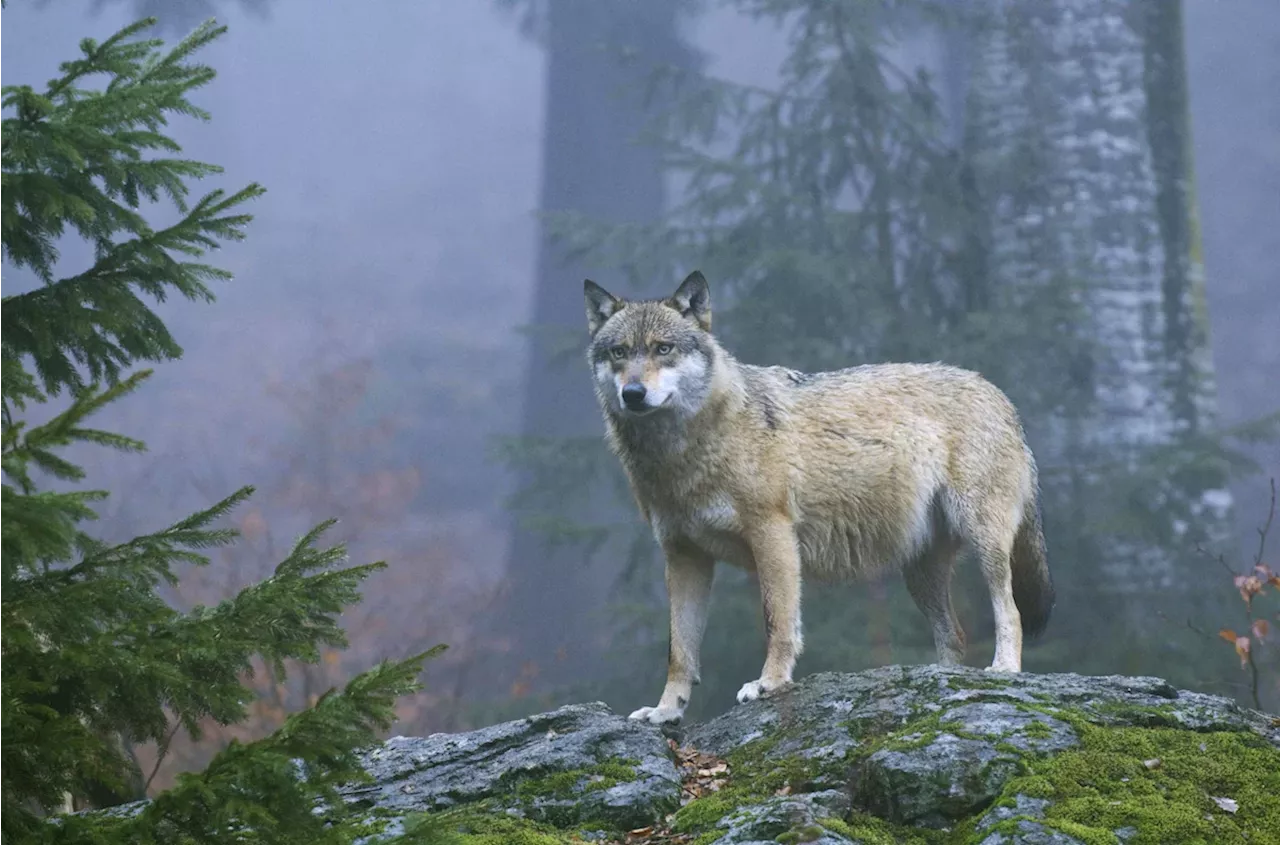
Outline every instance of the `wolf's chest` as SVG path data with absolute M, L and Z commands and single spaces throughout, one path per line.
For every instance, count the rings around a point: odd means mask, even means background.
M 706 502 L 682 508 L 667 504 L 653 509 L 653 526 L 660 539 L 677 539 L 690 543 L 716 559 L 737 565 L 750 566 L 752 560 L 749 547 L 742 535 L 743 528 L 739 513 L 731 501 L 723 497 L 717 497 Z

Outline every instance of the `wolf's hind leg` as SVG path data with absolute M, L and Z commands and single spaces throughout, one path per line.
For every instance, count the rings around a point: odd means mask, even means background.
M 1016 605 L 1013 594 L 1011 557 L 1014 529 L 997 520 L 991 520 L 977 525 L 972 540 L 991 598 L 995 627 L 995 651 L 993 661 L 988 669 L 992 671 L 1021 672 L 1022 629 L 1020 613 Z
M 995 652 L 992 664 L 987 668 L 992 671 L 1020 672 L 1022 638 L 1021 617 L 1013 597 L 1010 561 L 1011 543 L 993 543 L 978 550 L 983 573 L 991 596 L 995 625 Z
M 670 633 L 667 680 L 658 705 L 654 707 L 643 707 L 630 714 L 630 718 L 657 724 L 680 722 L 690 698 L 692 686 L 700 682 L 700 647 L 705 627 L 714 572 L 714 559 L 694 550 L 682 547 L 667 549 L 666 581 L 670 608 Z
M 951 584 L 954 560 L 960 544 L 952 537 L 941 537 L 904 568 L 904 576 L 909 593 L 930 624 L 940 665 L 949 666 L 962 665 L 965 653 L 965 635 L 954 610 L 951 595 Z
M 988 669 L 992 671 L 1021 672 L 1022 629 L 1020 613 L 1014 599 L 1011 554 L 1019 522 L 1025 510 L 1018 484 L 1001 482 L 1018 474 L 1012 471 L 984 477 L 981 483 L 970 484 L 965 493 L 944 499 L 949 523 L 975 553 L 990 595 L 995 623 L 995 651 L 993 660 Z

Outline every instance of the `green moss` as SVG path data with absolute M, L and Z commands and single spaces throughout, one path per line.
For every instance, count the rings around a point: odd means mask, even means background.
M 1046 777 L 1033 773 L 1022 776 L 1019 780 L 1021 787 L 1017 792 L 1031 798 L 1048 799 L 1054 797 L 1054 784 Z M 1010 806 L 1014 805 L 1011 800 Z
M 733 799 L 745 797 L 730 789 L 718 793 L 693 800 L 677 811 L 672 821 L 672 829 L 683 833 L 696 832 L 716 827 L 723 818 L 736 809 L 738 802 Z
M 1232 732 L 1203 733 L 1164 727 L 1110 727 L 1094 725 L 1078 715 L 1067 712 L 1056 714 L 1072 724 L 1080 739 L 1079 747 L 1045 758 L 1026 757 L 1027 773 L 1009 780 L 1002 796 L 1024 795 L 1052 800 L 1042 824 L 1090 843 L 1117 843 L 1114 830 L 1129 826 L 1138 830 L 1128 845 L 1172 843 L 1280 842 L 1280 751 L 1252 734 Z M 1237 813 L 1222 812 L 1211 799 L 1216 796 L 1238 801 Z M 1160 760 L 1159 765 L 1149 768 L 1143 761 Z
M 1047 828 L 1055 826 L 1045 824 L 1042 820 L 1021 816 L 1017 816 L 1002 821 L 977 833 L 970 831 L 970 836 L 964 842 L 979 842 L 998 832 L 1015 841 L 1025 835 L 1020 826 L 1024 822 L 1033 822 Z M 1087 845 L 1119 845 L 1119 839 L 1111 833 L 1104 833 L 1101 839 L 1096 831 L 1082 830 L 1076 825 L 1066 823 L 1061 827 L 1054 828 L 1071 836 L 1075 840 Z
M 1021 731 L 1024 736 L 1032 738 L 1046 739 L 1052 737 L 1052 730 L 1048 724 L 1042 721 L 1036 720 L 1025 726 Z
M 1176 710 L 1172 704 L 1155 706 L 1139 705 L 1115 701 L 1108 701 L 1092 706 L 1092 711 L 1100 716 L 1105 716 L 1137 726 L 1162 727 L 1180 727 L 1181 725 L 1176 716 Z
M 513 791 L 524 800 L 534 800 L 539 798 L 570 799 L 584 792 L 607 790 L 622 782 L 630 782 L 639 778 L 634 767 L 639 762 L 634 760 L 607 761 L 592 767 L 558 772 L 539 778 L 528 778 L 518 782 Z
M 452 840 L 459 845 L 568 845 L 589 841 L 578 834 L 559 830 L 552 826 L 511 816 L 499 811 L 487 812 L 484 805 L 475 805 L 455 810 L 446 811 L 435 815 L 441 825 L 456 832 Z
M 776 841 L 785 845 L 795 845 L 799 843 L 812 842 L 822 837 L 824 833 L 824 829 L 820 826 L 815 824 L 802 827 L 795 828 L 777 836 Z
M 705 833 L 721 831 L 740 808 L 769 799 L 786 786 L 792 794 L 810 791 L 818 779 L 844 782 L 856 761 L 883 748 L 902 750 L 924 746 L 934 741 L 942 730 L 963 735 L 957 723 L 944 723 L 939 713 L 927 713 L 892 732 L 882 735 L 855 748 L 843 759 L 816 760 L 797 756 L 775 756 L 777 745 L 788 736 L 781 731 L 746 744 L 729 755 L 730 777 L 728 785 L 716 793 L 692 801 L 676 813 L 672 822 L 673 830 L 680 833 Z M 833 818 L 821 820 L 822 826 L 868 845 L 927 845 L 946 841 L 943 834 L 894 825 L 867 815 L 853 814 L 848 821 Z M 821 837 L 821 831 L 810 825 L 784 832 L 778 842 L 802 842 Z
M 1091 828 L 1068 820 L 1061 819 L 1054 823 L 1046 826 L 1057 830 L 1082 842 L 1086 845 L 1120 845 L 1120 839 L 1111 831 L 1101 831 L 1095 828 Z
M 728 833 L 728 829 L 714 829 L 703 834 L 694 839 L 691 845 L 710 845 Z
M 897 826 L 875 817 L 855 812 L 846 819 L 827 818 L 819 819 L 818 823 L 827 830 L 864 845 L 938 845 L 947 841 L 948 836 L 945 832 Z
M 833 817 L 827 817 L 816 820 L 822 827 L 838 835 L 848 838 L 853 838 L 852 830 L 848 823 L 841 819 Z
M 1080 745 L 1049 757 L 1021 751 L 1004 741 L 996 747 L 1020 759 L 1021 771 L 1006 783 L 996 804 L 1013 808 L 1017 795 L 1050 800 L 1045 818 L 1034 821 L 1090 845 L 1119 845 L 1114 831 L 1128 826 L 1139 831 L 1127 845 L 1159 843 L 1279 843 L 1280 809 L 1280 751 L 1249 732 L 1196 732 L 1177 726 L 1173 708 L 1106 704 L 1076 709 L 1022 703 L 1023 709 L 1048 715 L 1072 725 Z M 724 835 L 741 808 L 770 799 L 786 786 L 793 795 L 844 781 L 853 765 L 879 749 L 913 749 L 934 741 L 941 732 L 964 735 L 957 724 L 944 722 L 939 714 L 925 712 L 894 730 L 865 740 L 842 759 L 814 759 L 777 753 L 788 731 L 776 731 L 729 754 L 730 778 L 723 790 L 695 800 L 676 812 L 671 822 L 675 832 L 694 835 L 694 845 L 709 845 Z M 564 829 L 475 807 L 452 815 L 462 845 L 555 845 L 584 842 L 582 830 L 611 828 L 610 823 L 583 824 L 571 819 L 551 819 Z M 820 827 L 867 845 L 962 845 L 979 842 L 996 831 L 1016 834 L 1021 818 L 1008 819 L 979 833 L 974 831 L 977 815 L 945 832 L 899 826 L 856 811 L 844 819 L 821 818 Z M 638 778 L 632 761 L 620 761 L 513 783 L 509 789 L 525 800 L 568 799 Z M 779 833 L 777 841 L 788 844 L 812 841 L 822 836 L 819 827 L 809 824 Z M 1025 736 L 1044 737 L 1052 734 L 1049 725 L 1036 721 L 1021 730 Z M 1230 798 L 1239 803 L 1235 815 L 1221 811 L 1211 798 Z M 1138 724 L 1134 727 L 1095 724 L 1114 720 Z M 1143 761 L 1162 761 L 1150 769 Z
M 908 751 L 926 747 L 934 743 L 941 733 L 936 726 L 918 727 L 913 725 L 911 729 L 887 735 L 878 741 L 864 746 L 859 757 L 868 755 L 880 750 L 901 751 Z
M 898 751 L 908 751 L 925 747 L 935 742 L 941 734 L 948 734 L 963 739 L 984 740 L 988 738 L 963 730 L 961 721 L 943 721 L 941 711 L 924 714 L 910 721 L 897 729 L 869 739 L 848 754 L 845 768 L 881 750 Z
M 742 807 L 770 798 L 785 787 L 796 793 L 808 791 L 815 780 L 836 770 L 842 771 L 848 767 L 840 760 L 817 760 L 796 756 L 770 757 L 780 742 L 787 737 L 786 731 L 779 731 L 745 744 L 727 756 L 730 772 L 729 784 L 717 792 L 694 800 L 677 811 L 672 821 L 672 829 L 684 833 L 698 833 L 722 827 L 721 822 Z
M 963 676 L 948 678 L 947 687 L 954 690 L 1001 690 L 1009 688 L 1008 681 L 994 678 L 986 678 Z
M 619 759 L 602 762 L 592 766 L 565 771 L 554 771 L 541 776 L 527 771 L 509 773 L 495 791 L 495 795 L 513 796 L 518 800 L 514 803 L 523 809 L 528 816 L 563 829 L 580 829 L 586 828 L 615 831 L 636 826 L 645 816 L 637 817 L 633 809 L 624 807 L 614 809 L 603 805 L 599 798 L 588 800 L 592 794 L 608 790 L 622 783 L 636 781 L 640 776 L 635 768 L 639 760 Z M 670 807 L 654 807 L 659 814 L 676 809 L 673 796 Z M 588 825 L 582 820 L 585 813 L 592 817 L 592 824 Z M 605 816 L 605 820 L 596 820 L 597 816 Z M 510 799 L 504 798 L 505 803 L 511 804 Z

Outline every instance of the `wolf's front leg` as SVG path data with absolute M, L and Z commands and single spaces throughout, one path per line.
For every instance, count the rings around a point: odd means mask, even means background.
M 792 522 L 777 518 L 758 526 L 749 537 L 760 587 L 766 635 L 766 659 L 759 680 L 747 683 L 738 691 L 737 700 L 741 703 L 759 698 L 763 694 L 791 683 L 794 665 L 803 648 L 801 617 L 801 567 L 798 547 Z
M 714 559 L 688 548 L 673 548 L 666 551 L 666 580 L 670 610 L 670 632 L 667 682 L 657 707 L 643 707 L 633 712 L 629 718 L 660 724 L 680 721 L 691 696 L 692 686 L 700 682 L 700 648 L 705 626 L 714 571 Z

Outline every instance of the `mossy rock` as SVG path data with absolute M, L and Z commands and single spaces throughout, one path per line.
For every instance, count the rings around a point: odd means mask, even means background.
M 363 755 L 372 783 L 343 790 L 347 800 L 401 815 L 481 805 L 488 814 L 499 813 L 569 828 L 587 823 L 615 831 L 657 823 L 679 806 L 680 780 L 668 745 L 657 729 L 626 720 L 599 703 L 572 706 L 467 733 L 416 738 L 395 737 Z
M 805 794 L 841 790 L 851 798 L 848 813 L 801 821 L 778 834 L 802 841 L 824 827 L 823 841 L 886 843 L 1021 843 L 1142 845 L 1159 842 L 1280 842 L 1280 720 L 1241 708 L 1228 699 L 1175 690 L 1160 679 L 1066 675 L 1013 675 L 927 667 L 890 667 L 854 675 L 824 674 L 808 677 L 790 689 L 740 707 L 685 734 L 687 744 L 729 758 L 734 776 L 728 789 L 691 803 L 674 816 L 677 829 L 706 836 L 719 845 L 759 841 L 750 825 L 759 818 L 778 826 L 776 807 L 795 807 Z M 772 795 L 779 790 L 791 793 L 782 803 Z
M 1020 774 L 1007 780 L 997 806 L 980 819 L 974 829 L 991 831 L 983 845 L 1026 841 L 1024 826 L 1068 836 L 1087 845 L 1156 845 L 1160 843 L 1280 843 L 1280 754 L 1275 745 L 1248 731 L 1194 732 L 1187 729 L 1099 726 L 1075 714 L 1062 714 L 1074 720 L 1081 741 L 1077 747 L 1063 753 L 1029 760 Z
M 682 743 L 728 760 L 729 776 L 722 788 L 679 807 L 680 778 L 661 730 L 628 721 L 597 704 L 572 707 L 462 735 L 392 740 L 366 755 L 374 785 L 349 789 L 348 797 L 391 819 L 384 828 L 399 831 L 403 817 L 428 810 L 433 821 L 458 834 L 459 845 L 621 843 L 630 828 L 647 827 L 691 845 L 811 842 L 826 845 L 1148 845 L 1152 843 L 1239 843 L 1280 845 L 1280 721 L 1218 697 L 1178 691 L 1159 679 L 1065 675 L 1013 675 L 925 666 L 890 667 L 852 675 L 822 674 L 682 732 Z
M 970 702 L 911 723 L 863 750 L 852 770 L 851 782 L 854 801 L 857 807 L 892 822 L 943 829 L 987 807 L 1002 791 L 1007 780 L 1020 771 L 1025 756 L 1057 752 L 1078 744 L 1074 730 L 1066 723 L 1045 714 L 1023 710 L 1008 702 Z

